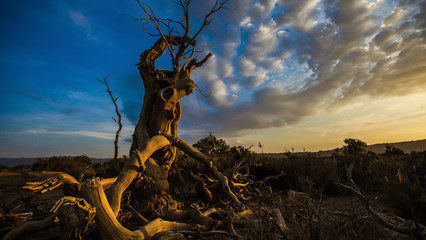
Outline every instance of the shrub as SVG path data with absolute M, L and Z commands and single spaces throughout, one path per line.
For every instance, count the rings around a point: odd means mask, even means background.
M 49 158 L 41 158 L 36 161 L 32 166 L 32 171 L 62 171 L 67 173 L 75 177 L 78 177 L 85 167 L 93 165 L 93 163 L 90 158 L 86 155 L 79 156 L 72 157 L 68 156 L 56 156 Z

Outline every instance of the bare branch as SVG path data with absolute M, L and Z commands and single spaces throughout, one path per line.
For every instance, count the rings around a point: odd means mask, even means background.
M 174 73 L 178 72 L 182 61 L 190 60 L 193 56 L 195 51 L 195 47 L 198 47 L 197 40 L 202 31 L 210 24 L 212 15 L 224 8 L 227 1 L 222 1 L 216 0 L 209 13 L 206 14 L 200 28 L 195 33 L 193 37 L 190 36 L 191 28 L 189 14 L 190 14 L 189 7 L 191 3 L 191 0 L 175 0 L 171 2 L 175 4 L 183 11 L 184 20 L 180 21 L 162 17 L 157 17 L 149 5 L 145 4 L 143 0 L 136 0 L 147 17 L 145 18 L 138 18 L 136 19 L 144 24 L 153 23 L 158 34 L 149 33 L 149 35 L 163 38 L 165 40 L 167 48 L 171 57 Z M 182 29 L 177 31 L 173 26 L 173 23 Z M 178 37 L 172 37 L 173 35 Z
M 194 36 L 193 39 L 197 39 L 200 34 L 204 29 L 206 27 L 211 23 L 210 17 L 215 13 L 222 9 L 223 9 L 227 2 L 227 0 L 223 1 L 216 0 L 214 5 L 210 11 L 204 18 L 203 24 L 201 26 Z M 192 43 L 188 43 L 189 46 Z
M 386 220 L 380 215 L 371 207 L 369 198 L 363 194 L 358 186 L 353 180 L 352 177 L 352 171 L 355 162 L 352 162 L 349 166 L 345 165 L 346 175 L 349 185 L 347 185 L 339 183 L 337 184 L 339 185 L 350 190 L 355 193 L 355 194 L 363 203 L 368 212 L 377 218 L 381 224 L 390 229 L 394 231 L 399 233 L 411 235 L 414 233 L 422 239 L 425 237 L 421 235 L 424 228 L 424 226 L 420 226 L 419 228 L 406 228 L 395 225 L 391 223 Z
M 242 204 L 235 194 L 231 190 L 229 185 L 228 178 L 221 173 L 213 164 L 212 160 L 194 148 L 189 144 L 183 140 L 177 137 L 170 135 L 166 133 L 158 133 L 160 134 L 168 139 L 172 144 L 180 149 L 196 160 L 206 165 L 211 171 L 216 178 L 220 181 L 225 192 L 232 200 L 238 208 L 243 209 L 246 207 Z
M 153 23 L 155 26 L 158 32 L 161 36 L 166 42 L 166 45 L 169 51 L 173 61 L 174 58 L 175 60 L 174 53 L 172 45 L 171 47 L 170 39 L 166 38 L 166 37 L 163 33 L 160 27 L 161 22 L 162 22 L 160 18 L 155 17 L 154 13 L 151 7 L 143 2 L 142 0 L 136 0 L 144 13 L 148 16 L 148 18 L 149 22 Z M 175 65 L 173 65 L 174 67 L 175 69 Z

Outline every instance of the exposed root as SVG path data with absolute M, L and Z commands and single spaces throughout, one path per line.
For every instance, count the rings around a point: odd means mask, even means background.
M 105 234 L 107 239 L 148 239 L 161 232 L 166 231 L 170 231 L 191 230 L 194 226 L 190 224 L 167 221 L 158 218 L 152 221 L 135 231 L 132 231 L 122 226 L 116 218 L 108 202 L 104 192 L 98 180 L 93 178 L 83 185 L 82 192 L 86 199 L 96 208 L 97 212 L 95 219 L 98 226 Z
M 222 222 L 209 217 L 207 214 L 203 213 L 197 208 L 185 210 L 179 210 L 177 209 L 177 205 L 178 204 L 174 203 L 170 205 L 166 215 L 168 219 L 175 220 L 180 220 L 191 219 L 198 224 L 205 226 L 209 229 L 215 229 L 223 225 L 223 223 Z M 207 213 L 210 214 L 212 213 Z
M 127 205 L 127 206 L 132 213 L 133 215 L 139 223 L 139 224 L 144 225 L 148 223 L 149 221 L 144 217 L 135 209 L 130 205 Z
M 240 201 L 236 195 L 232 191 L 229 185 L 228 178 L 217 169 L 213 164 L 212 160 L 194 148 L 189 144 L 183 140 L 179 138 L 166 133 L 159 133 L 166 137 L 172 144 L 180 149 L 196 160 L 204 164 L 221 183 L 223 189 L 227 195 L 234 203 L 239 209 L 243 209 L 246 207 Z

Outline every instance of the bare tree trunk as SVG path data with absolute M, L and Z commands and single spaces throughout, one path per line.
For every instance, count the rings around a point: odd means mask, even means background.
M 109 96 L 115 108 L 115 111 L 118 118 L 112 117 L 114 121 L 118 124 L 118 128 L 115 135 L 114 146 L 114 158 L 113 158 L 115 161 L 118 157 L 118 146 L 119 136 L 122 130 L 123 125 L 122 124 L 122 117 L 119 111 L 119 109 L 117 103 L 118 97 L 114 97 L 114 96 L 110 88 L 107 80 L 108 78 L 112 73 L 109 73 L 108 75 L 101 80 L 97 79 L 97 80 L 106 86 L 106 90 L 105 90 L 99 93 L 105 92 L 108 93 Z
M 130 155 L 134 154 L 135 150 L 143 151 L 143 144 L 150 138 L 156 135 L 160 132 L 166 133 L 173 136 L 177 136 L 177 127 L 181 117 L 182 111 L 180 103 L 181 98 L 192 93 L 195 84 L 190 78 L 192 70 L 203 65 L 212 56 L 209 53 L 203 60 L 199 62 L 195 59 L 190 60 L 183 65 L 179 71 L 173 71 L 157 70 L 154 65 L 155 61 L 166 51 L 168 43 L 162 36 L 154 45 L 151 49 L 145 51 L 140 55 L 139 70 L 144 84 L 145 92 L 144 101 L 139 120 L 135 128 L 133 135 L 133 143 L 130 151 Z M 167 181 L 168 172 L 176 156 L 176 146 L 168 145 L 158 150 L 148 159 L 146 167 L 147 174 L 154 173 L 155 182 Z M 181 44 L 182 38 L 169 36 L 172 40 L 172 44 Z M 168 186 L 164 183 L 159 190 L 168 190 Z

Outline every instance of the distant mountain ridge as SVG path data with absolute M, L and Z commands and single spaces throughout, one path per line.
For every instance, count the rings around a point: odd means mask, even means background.
M 11 167 L 14 167 L 19 165 L 28 164 L 32 164 L 37 161 L 41 157 L 36 157 L 34 158 L 0 158 L 0 165 Z M 92 158 L 90 159 L 94 162 L 104 162 L 109 161 L 113 158 Z M 44 159 L 50 157 L 42 157 Z
M 386 145 L 388 144 L 394 147 L 402 149 L 405 153 L 409 153 L 413 151 L 422 152 L 422 151 L 426 151 L 426 139 L 422 139 L 424 140 L 407 141 L 394 143 L 383 143 L 370 145 L 368 147 L 369 150 L 377 153 L 381 153 L 385 152 L 386 148 Z
M 424 140 L 417 140 L 400 142 L 392 143 L 380 143 L 376 144 L 368 145 L 368 150 L 378 153 L 384 153 L 386 149 L 386 145 L 388 144 L 394 147 L 398 148 L 402 150 L 406 153 L 409 153 L 413 151 L 421 152 L 426 151 L 426 139 L 422 139 Z M 332 149 L 330 150 L 321 150 L 317 152 L 298 152 L 294 153 L 301 156 L 308 153 L 315 153 L 319 156 L 331 156 L 333 151 L 336 149 Z M 275 158 L 283 157 L 284 153 L 263 153 L 259 155 L 262 155 Z

